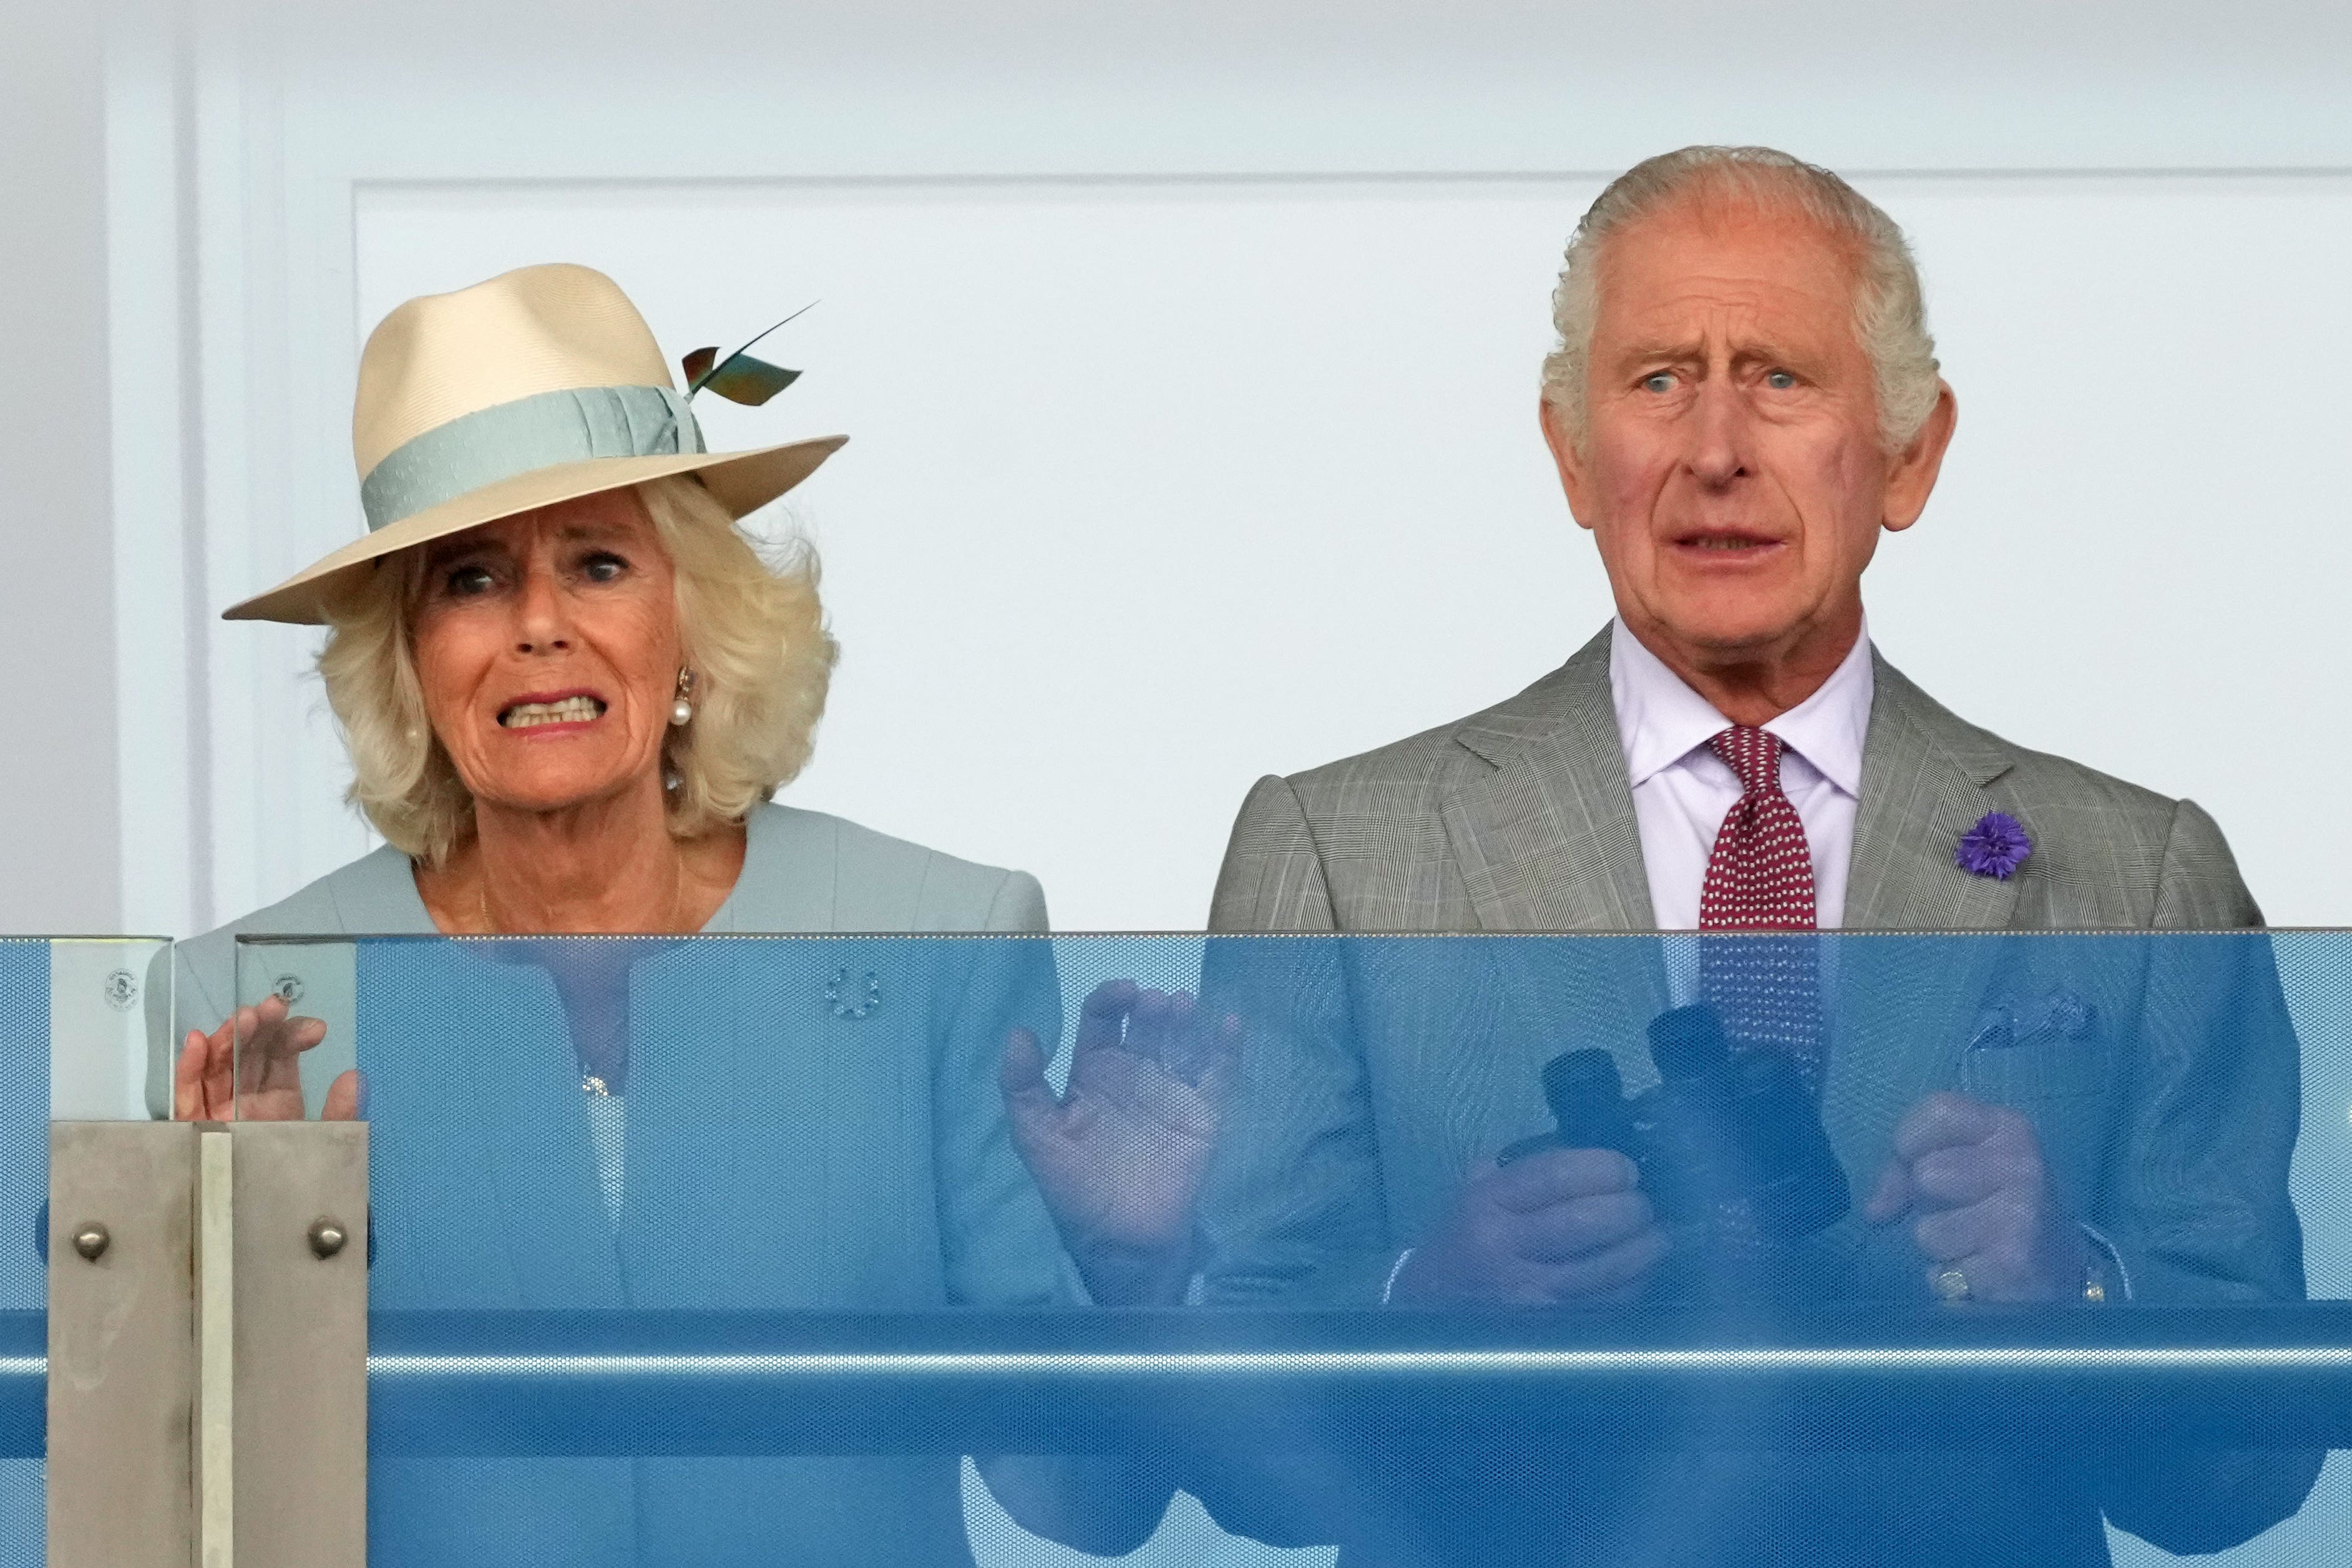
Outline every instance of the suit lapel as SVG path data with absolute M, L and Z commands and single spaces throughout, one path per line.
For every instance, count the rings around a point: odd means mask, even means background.
M 1446 830 L 1482 927 L 1490 930 L 1645 930 L 1654 923 L 1609 685 L 1606 629 L 1554 674 L 1513 700 L 1464 723 L 1455 741 L 1495 766 L 1490 773 L 1458 788 L 1441 808 Z M 2000 930 L 2012 923 L 2020 884 L 1966 873 L 1953 861 L 1958 839 L 1991 807 L 1984 789 L 2013 766 L 2010 751 L 1992 737 L 1958 719 L 1882 659 L 1874 661 L 1874 693 L 1843 925 L 1849 930 Z
M 2011 754 L 1998 740 L 1950 714 L 1882 660 L 1878 659 L 1843 923 L 1848 933 L 1992 933 L 2011 927 L 2019 883 L 1969 874 L 1955 863 L 1956 842 L 1992 806 L 1985 789 L 2012 767 Z M 1836 943 L 1837 993 L 1823 1116 L 1851 1172 L 1872 1173 L 1885 1158 L 1893 1127 L 1906 1109 L 1933 1090 L 1958 1086 L 1959 1057 L 2009 943 L 1991 936 L 1847 936 Z
M 1513 700 L 1466 721 L 1455 734 L 1456 742 L 1493 765 L 1492 772 L 1458 789 L 1443 805 L 1442 817 L 1482 929 L 1508 931 L 1643 931 L 1654 925 L 1636 822 L 1609 685 L 1609 632 L 1606 628 L 1559 670 Z
M 1843 924 L 1849 930 L 2000 930 L 2011 926 L 2020 884 L 1962 872 L 1954 859 L 1958 838 L 1991 808 L 1984 789 L 2012 767 L 2011 754 L 1993 737 L 1959 720 L 1881 659 L 1874 659 L 1874 695 L 1864 758 L 1855 837 Z

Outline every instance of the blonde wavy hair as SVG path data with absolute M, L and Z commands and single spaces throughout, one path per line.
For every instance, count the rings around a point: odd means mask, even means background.
M 824 622 L 814 551 L 803 541 L 768 547 L 751 538 L 696 478 L 680 476 L 633 486 L 675 569 L 677 624 L 694 684 L 694 719 L 667 734 L 662 764 L 675 785 L 665 791 L 670 833 L 684 841 L 739 821 L 806 766 L 838 651 Z M 473 800 L 428 722 L 411 640 L 411 622 L 425 583 L 425 550 L 416 547 L 383 559 L 337 593 L 327 608 L 331 631 L 317 664 L 355 770 L 348 798 L 391 844 L 430 865 L 440 865 L 473 831 Z
M 1561 416 L 1564 430 L 1581 444 L 1585 434 L 1588 361 L 1599 310 L 1602 253 L 1610 236 L 1628 225 L 1686 200 L 1723 199 L 1800 214 L 1853 248 L 1854 258 L 1853 320 L 1856 339 L 1873 363 L 1882 443 L 1890 453 L 1907 446 L 1937 403 L 1940 370 L 1927 326 L 1921 279 L 1906 238 L 1893 218 L 1836 174 L 1773 148 L 1695 145 L 1644 160 L 1613 180 L 1585 213 L 1569 243 L 1552 305 L 1558 344 L 1543 363 L 1542 399 Z

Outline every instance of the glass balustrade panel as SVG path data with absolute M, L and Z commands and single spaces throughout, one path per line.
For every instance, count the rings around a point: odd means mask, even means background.
M 823 1562 L 1073 1563 L 1088 1560 L 1022 1528 L 1123 1548 L 1157 1492 L 1178 1490 L 1137 1562 L 1734 1560 L 1768 1526 L 1818 1561 L 1851 1549 L 1892 1561 L 2153 1561 L 2224 1547 L 2232 1564 L 2340 1561 L 2352 1535 L 2343 1458 L 2352 1381 L 2352 932 L 1654 936 L 794 936 L 658 938 L 248 938 L 238 948 L 237 1114 L 362 1116 L 371 1123 L 371 1542 L 381 1562 L 772 1562 L 783 1548 Z

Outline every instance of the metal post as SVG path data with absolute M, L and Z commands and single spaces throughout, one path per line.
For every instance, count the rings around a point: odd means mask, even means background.
M 193 1287 L 198 1134 L 190 1124 L 139 1123 L 59 1123 L 52 1124 L 48 1238 L 47 1562 L 51 1568 L 188 1568 L 196 1524 L 193 1479 L 197 1376 L 195 1308 Z
M 358 1123 L 244 1123 L 234 1126 L 234 1259 L 233 1493 L 236 1568 L 363 1568 L 365 1559 L 368 1128 Z
M 48 1317 L 48 1565 L 60 1568 L 363 1568 L 365 1555 L 367 1131 L 363 1124 L 53 1123 L 51 1133 Z

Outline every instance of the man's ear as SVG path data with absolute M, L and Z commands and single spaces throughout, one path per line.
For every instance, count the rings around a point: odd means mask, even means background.
M 1547 444 L 1551 453 L 1572 515 L 1580 526 L 1591 529 L 1589 476 L 1573 438 L 1564 430 L 1565 417 L 1539 394 L 1538 401 L 1538 420 Z
M 1912 441 L 1894 457 L 1885 488 L 1884 527 L 1889 531 L 1902 531 L 1916 522 L 1924 510 L 1938 476 L 1942 460 L 1957 427 L 1957 399 L 1948 383 L 1939 380 L 1937 402 Z

